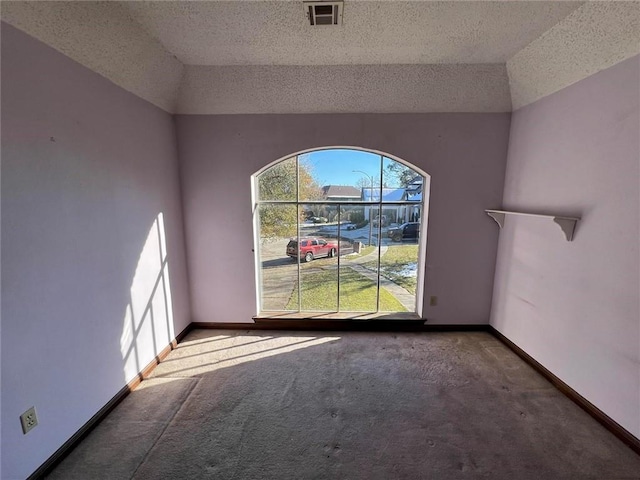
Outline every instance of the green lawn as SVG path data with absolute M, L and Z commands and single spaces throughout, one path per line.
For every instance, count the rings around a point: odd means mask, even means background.
M 418 245 L 393 245 L 388 248 L 386 252 L 381 258 L 381 274 L 390 280 L 401 286 L 411 293 L 415 294 L 416 288 L 416 277 L 407 277 L 400 274 L 407 265 L 413 263 L 417 263 L 418 259 Z M 376 261 L 364 263 L 364 266 L 374 269 L 378 266 Z
M 301 272 L 302 294 L 302 310 L 309 311 L 337 311 L 337 269 L 314 269 Z M 376 311 L 376 283 L 349 268 L 341 268 L 340 285 L 341 311 Z M 403 305 L 385 289 L 380 288 L 380 311 L 407 311 Z M 297 310 L 298 304 L 298 288 L 296 284 L 286 310 Z
M 368 247 L 363 247 L 361 250 L 360 256 L 364 256 L 372 252 L 378 248 L 374 246 L 366 246 Z

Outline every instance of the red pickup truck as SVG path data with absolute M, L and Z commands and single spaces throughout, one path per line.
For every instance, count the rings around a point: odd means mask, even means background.
M 298 247 L 300 258 L 304 259 L 305 262 L 311 262 L 314 258 L 327 257 L 333 257 L 337 255 L 339 247 L 337 241 L 328 241 L 322 238 L 310 237 L 305 237 L 300 239 L 300 242 L 294 238 L 289 241 L 286 250 L 286 254 L 290 257 L 296 259 L 298 258 Z

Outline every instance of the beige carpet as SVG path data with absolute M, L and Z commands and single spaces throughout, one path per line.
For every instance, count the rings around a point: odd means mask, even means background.
M 369 479 L 640 479 L 640 458 L 489 334 L 483 333 L 337 333 L 199 330 L 191 333 L 136 391 L 132 392 L 49 476 L 56 479 Z

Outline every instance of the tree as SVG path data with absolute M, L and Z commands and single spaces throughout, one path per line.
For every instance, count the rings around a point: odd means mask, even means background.
M 363 177 L 358 179 L 355 183 L 355 186 L 361 189 L 370 189 L 372 185 L 371 184 L 371 177 L 366 176 L 368 177 Z M 373 178 L 373 187 L 375 188 L 379 188 L 380 186 L 380 181 L 379 176 Z
M 318 200 L 322 198 L 322 192 L 320 187 L 313 177 L 311 164 L 301 157 L 296 162 L 296 157 L 292 157 L 269 168 L 258 176 L 258 199 L 261 203 L 259 207 L 260 231 L 261 238 L 286 237 L 295 236 L 297 231 L 297 219 L 304 220 L 304 212 L 300 211 L 300 218 L 297 213 L 297 204 L 280 204 L 267 202 L 297 202 L 298 192 L 300 201 L 309 200 Z M 296 166 L 299 168 L 296 176 Z
M 387 174 L 395 179 L 395 183 L 402 188 L 406 188 L 419 174 L 410 168 L 400 163 L 393 161 L 386 166 Z
M 300 201 L 309 200 L 315 201 L 323 199 L 323 195 L 321 187 L 315 178 L 313 170 L 313 165 L 306 155 L 302 155 L 298 157 L 298 173 L 299 195 Z
M 355 182 L 355 186 L 361 189 L 366 189 L 371 187 L 371 183 L 369 179 L 365 177 L 361 177 L 363 178 L 360 178 Z

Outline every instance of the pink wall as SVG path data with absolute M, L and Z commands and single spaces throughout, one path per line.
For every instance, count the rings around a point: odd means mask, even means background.
M 382 151 L 399 157 L 419 167 L 431 175 L 431 193 L 428 232 L 425 298 L 436 294 L 439 298 L 438 307 L 425 306 L 423 314 L 433 323 L 468 324 L 488 323 L 498 234 L 492 220 L 484 214 L 483 209 L 499 207 L 501 203 L 510 114 L 329 114 L 325 115 L 275 115 L 177 116 L 177 124 L 191 292 L 193 322 L 249 322 L 256 313 L 250 178 L 253 173 L 278 158 L 305 149 L 329 146 L 355 146 Z
M 168 343 L 167 334 L 180 332 L 190 322 L 174 126 L 172 117 L 12 27 L 2 23 L 2 454 L 2 478 L 26 478 L 126 384 L 136 364 L 143 368 Z M 25 436 L 20 429 L 19 415 L 34 404 L 41 424 Z M 160 249 L 156 219 L 163 213 L 169 274 L 160 264 L 157 254 Z M 165 294 L 166 282 L 154 291 L 150 288 L 161 270 L 164 281 L 171 279 L 172 309 Z M 153 320 L 148 313 L 147 301 L 154 311 Z
M 504 197 L 504 208 L 532 212 L 581 215 L 573 242 L 567 242 L 556 224 L 528 218 L 508 218 L 500 236 L 491 322 L 493 326 L 637 437 L 640 437 L 640 379 L 639 242 L 640 185 L 639 57 L 634 57 L 517 111 L 513 114 Z

